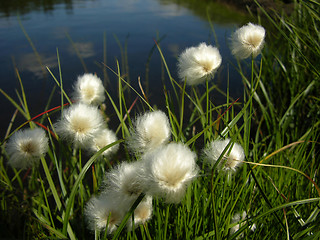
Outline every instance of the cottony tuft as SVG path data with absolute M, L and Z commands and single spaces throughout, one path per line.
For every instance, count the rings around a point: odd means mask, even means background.
M 217 160 L 218 162 L 218 160 L 226 148 L 228 149 L 225 152 L 218 165 L 218 169 L 220 170 L 229 171 L 229 170 L 236 171 L 237 167 L 239 167 L 244 159 L 245 157 L 244 151 L 241 145 L 237 144 L 238 143 L 230 143 L 230 138 L 223 140 L 216 140 L 211 142 L 204 150 L 204 154 L 206 159 L 214 165 Z M 229 146 L 228 147 L 229 142 L 230 144 Z
M 250 23 L 248 23 L 248 24 L 236 30 L 232 36 L 231 43 L 231 47 L 232 53 L 236 58 L 243 59 L 247 58 L 251 56 L 255 57 L 260 54 L 261 51 L 264 45 L 265 31 L 265 30 L 262 26 Z
M 86 220 L 88 224 L 88 228 L 93 231 L 97 230 L 100 231 L 106 228 L 109 234 L 116 230 L 118 225 L 120 224 L 124 216 L 125 212 L 118 208 L 116 201 L 115 201 L 107 195 L 103 194 L 98 195 L 100 196 L 93 196 L 87 203 L 84 209 L 84 213 Z M 108 227 L 107 225 L 108 222 Z
M 146 184 L 146 193 L 152 196 L 164 197 L 167 203 L 177 203 L 181 201 L 184 196 L 186 188 L 193 179 L 197 176 L 198 168 L 195 161 L 196 157 L 195 153 L 191 151 L 188 147 L 180 143 L 171 142 L 167 145 L 160 147 L 155 150 L 144 155 L 142 160 L 145 164 Z
M 39 128 L 30 129 L 20 130 L 14 133 L 10 138 L 6 146 L 6 150 L 9 156 L 8 164 L 16 168 L 24 169 L 25 168 L 31 167 L 37 164 L 40 158 L 45 155 L 48 150 L 48 139 L 44 130 Z
M 105 128 L 107 129 L 103 129 L 100 131 L 94 136 L 90 145 L 88 145 L 90 151 L 94 153 L 98 151 L 102 148 L 108 145 L 117 141 L 118 140 L 116 135 L 112 130 Z M 103 156 L 108 156 L 115 153 L 119 148 L 119 146 L 118 144 L 109 148 L 102 153 Z
M 164 112 L 159 110 L 152 112 L 147 112 L 137 117 L 133 124 L 133 127 L 130 132 L 132 134 L 126 139 L 128 147 L 134 152 L 138 152 L 143 153 L 150 151 L 168 142 L 171 136 L 171 130 L 168 118 Z
M 196 47 L 192 47 L 188 48 L 179 56 L 178 61 L 178 74 L 181 81 L 185 81 L 189 85 L 196 85 L 204 82 L 213 78 L 214 74 L 217 70 L 221 64 L 222 60 L 221 56 L 217 48 L 212 46 L 205 43 L 201 43 Z
M 68 108 L 64 110 L 63 115 L 60 121 L 58 121 L 55 125 L 56 132 L 63 138 L 67 140 L 71 141 L 77 146 L 86 147 L 101 130 L 104 124 L 104 121 L 100 112 L 96 107 L 80 103 L 72 105 Z
M 105 91 L 103 84 L 100 78 L 93 74 L 87 73 L 85 75 L 79 76 L 74 87 L 74 96 L 75 100 L 82 103 L 89 104 L 98 105 L 102 103 L 105 99 L 104 91 Z

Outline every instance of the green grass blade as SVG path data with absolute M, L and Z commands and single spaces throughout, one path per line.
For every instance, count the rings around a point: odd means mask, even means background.
M 69 222 L 69 218 L 71 210 L 72 207 L 74 203 L 74 199 L 77 192 L 80 184 L 86 173 L 90 167 L 103 152 L 109 148 L 115 145 L 119 144 L 125 140 L 122 140 L 122 139 L 117 141 L 102 148 L 89 159 L 82 169 L 82 170 L 79 174 L 73 187 L 72 188 L 67 204 L 64 217 L 63 220 L 63 234 L 66 235 L 67 231 L 67 227 Z

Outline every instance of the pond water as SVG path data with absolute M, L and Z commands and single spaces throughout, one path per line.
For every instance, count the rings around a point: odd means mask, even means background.
M 228 67 L 233 60 L 228 47 L 228 39 L 235 28 L 249 21 L 247 17 L 227 7 L 214 3 L 205 5 L 196 1 L 150 0 L 72 0 L 41 1 L 29 0 L 31 1 L 1 1 L 0 8 L 0 88 L 17 100 L 15 89 L 19 89 L 19 83 L 15 69 L 17 69 L 22 80 L 31 112 L 33 116 L 41 112 L 45 107 L 52 89 L 55 84 L 53 79 L 45 68 L 47 66 L 57 78 L 59 77 L 57 49 L 59 53 L 64 86 L 67 93 L 72 91 L 72 85 L 78 76 L 86 72 L 96 73 L 100 78 L 104 79 L 107 87 L 112 93 L 117 87 L 117 77 L 109 70 L 103 67 L 103 63 L 116 70 L 116 59 L 118 59 L 121 67 L 125 54 L 127 61 L 128 71 L 120 70 L 127 73 L 133 86 L 137 86 L 137 80 L 140 76 L 143 83 L 149 78 L 148 84 L 143 85 L 148 89 L 150 104 L 161 104 L 162 84 L 168 78 L 161 67 L 161 59 L 157 50 L 152 50 L 156 39 L 161 39 L 160 44 L 173 77 L 176 78 L 176 57 L 186 48 L 204 42 L 219 46 L 223 61 L 220 73 L 214 81 L 221 84 L 221 88 L 225 91 L 227 75 L 229 75 L 231 96 L 236 97 L 243 93 L 241 82 L 233 67 Z M 0 99 L 1 116 L 0 121 L 1 139 L 4 135 L 14 110 L 11 103 L 1 94 Z M 53 107 L 59 105 L 59 93 L 57 90 L 51 105 Z M 215 41 L 215 37 L 208 21 L 207 12 L 211 19 L 214 27 L 218 42 Z M 150 63 L 148 75 L 146 73 L 146 62 Z

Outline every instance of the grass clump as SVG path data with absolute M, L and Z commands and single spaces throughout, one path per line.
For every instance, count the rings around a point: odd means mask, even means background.
M 193 47 L 184 60 L 180 59 L 179 67 L 184 69 L 179 83 L 172 76 L 160 47 L 156 45 L 166 69 L 170 86 L 163 85 L 165 109 L 157 109 L 148 99 L 142 86 L 136 90 L 121 76 L 119 64 L 116 70 L 111 70 L 118 80 L 118 99 L 112 98 L 96 74 L 87 74 L 85 79 L 80 77 L 73 94 L 64 92 L 62 83 L 49 70 L 61 93 L 61 106 L 46 109 L 39 115 L 31 117 L 21 78 L 21 91 L 17 93 L 17 101 L 0 90 L 17 109 L 14 119 L 18 113 L 26 119 L 16 130 L 10 127 L 1 143 L 0 175 L 1 179 L 1 237 L 19 238 L 100 239 L 230 239 L 318 239 L 320 235 L 319 226 L 320 200 L 318 143 L 319 131 L 319 66 L 318 60 L 320 49 L 317 40 L 319 36 L 317 21 L 319 17 L 319 4 L 314 1 L 296 3 L 296 9 L 292 16 L 269 15 L 261 9 L 267 17 L 258 25 L 249 24 L 249 32 L 243 28 L 235 33 L 232 46 L 236 46 L 238 59 L 247 57 L 252 61 L 238 60 L 238 68 L 244 82 L 245 90 L 242 98 L 234 100 L 226 90 L 224 104 L 215 105 L 212 95 L 221 90 L 211 80 L 216 70 L 208 69 L 217 58 L 210 58 L 210 53 L 200 53 Z M 41 153 L 32 155 L 32 164 L 19 164 L 13 150 L 19 151 L 19 161 L 29 161 L 20 154 L 40 153 L 36 148 L 42 144 Z M 27 128 L 40 130 L 43 135 L 41 143 L 34 144 L 32 136 L 25 132 Z M 116 112 L 112 117 L 114 129 L 110 129 L 105 104 Z M 274 30 L 262 35 L 262 25 L 271 23 Z M 187 83 L 192 73 L 193 83 L 203 82 L 201 86 Z M 125 97 L 129 93 L 137 98 L 133 101 Z M 245 52 L 245 57 L 238 56 L 240 52 Z M 280 50 L 277 43 L 282 42 Z M 259 33 L 253 26 L 258 26 Z

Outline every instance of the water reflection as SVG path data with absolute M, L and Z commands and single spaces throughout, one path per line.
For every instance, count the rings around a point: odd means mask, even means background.
M 173 4 L 182 7 L 191 11 L 193 15 L 198 16 L 207 22 L 208 16 L 212 22 L 219 24 L 230 24 L 246 22 L 253 19 L 249 17 L 249 15 L 232 4 L 227 4 L 216 1 L 212 1 L 204 0 L 200 1 L 196 0 L 158 0 L 160 4 L 165 6 L 167 5 L 172 6 Z
M 221 2 L 211 1 L 185 0 L 157 0 L 162 6 L 161 13 L 163 17 L 179 16 L 185 14 L 185 9 L 189 9 L 194 14 L 206 20 L 208 19 L 207 12 L 210 14 L 211 20 L 217 23 L 233 23 L 237 21 L 243 21 L 244 19 L 248 19 L 248 15 L 242 11 L 238 11 L 234 5 L 226 4 L 222 4 Z M 68 13 L 72 13 L 74 2 L 78 4 L 82 2 L 86 2 L 86 0 L 48 0 L 44 1 L 34 0 L 12 0 L 8 1 L 0 1 L 0 17 L 5 17 L 14 16 L 18 14 L 23 15 L 32 12 L 41 11 L 39 12 L 53 13 L 57 5 L 64 6 Z M 144 1 L 136 0 L 117 0 L 118 4 L 124 12 L 137 12 L 137 6 Z M 89 0 L 93 2 L 97 0 Z
M 82 58 L 88 58 L 92 57 L 96 55 L 96 53 L 94 49 L 94 44 L 91 42 L 76 42 L 72 44 L 71 44 L 69 48 L 68 49 L 69 54 L 75 56 L 77 55 L 77 52 L 81 57 Z
M 215 78 L 216 83 L 221 82 L 223 89 L 227 73 L 233 86 L 231 95 L 242 90 L 236 78 L 227 69 L 227 65 L 230 60 L 230 52 L 227 45 L 228 38 L 236 25 L 247 21 L 247 17 L 240 13 L 231 11 L 212 1 L 207 1 L 177 0 L 62 0 L 40 1 L 36 0 L 22 1 L 0 1 L 0 76 L 0 87 L 11 96 L 15 96 L 14 88 L 19 88 L 19 82 L 15 76 L 16 65 L 28 95 L 28 102 L 36 114 L 42 111 L 46 103 L 45 98 L 55 84 L 46 67 L 50 69 L 58 79 L 59 73 L 57 55 L 58 47 L 64 87 L 67 93 L 72 90 L 72 85 L 77 76 L 87 71 L 94 72 L 100 77 L 111 81 L 106 87 L 111 91 L 116 88 L 117 77 L 110 71 L 102 68 L 102 61 L 113 69 L 117 69 L 115 58 L 120 61 L 121 73 L 124 77 L 131 80 L 131 84 L 138 88 L 137 78 L 141 77 L 141 82 L 146 84 L 146 91 L 150 90 L 149 99 L 152 105 L 163 101 L 163 96 L 159 90 L 163 88 L 163 81 L 167 80 L 167 76 L 161 65 L 161 59 L 158 52 L 154 47 L 154 39 L 166 36 L 160 43 L 161 47 L 172 76 L 176 78 L 176 58 L 185 48 L 197 45 L 201 42 L 206 42 L 216 45 L 216 40 L 208 21 L 208 14 L 213 23 L 220 51 L 224 60 L 222 75 Z M 4 127 L 0 129 L 6 129 L 13 108 L 4 97 L 0 95 L 0 101 L 6 103 L 6 107 L 0 117 L 0 127 L 5 123 Z M 35 53 L 20 26 L 16 16 L 17 12 L 24 14 L 21 21 L 38 54 Z M 44 93 L 44 99 L 40 102 L 36 93 Z M 60 96 L 58 90 L 55 96 L 58 101 L 51 104 L 59 104 Z M 64 9 L 72 9 L 71 13 Z M 124 62 L 123 55 L 127 55 Z M 15 59 L 14 65 L 11 59 Z
M 21 55 L 20 55 L 18 59 L 17 60 L 17 66 L 20 71 L 27 71 L 33 74 L 37 78 L 43 78 L 46 71 L 43 67 L 44 66 L 46 66 L 51 69 L 52 69 L 58 66 L 57 61 L 57 59 L 55 55 L 49 56 L 43 55 L 45 54 L 40 54 L 39 57 L 40 57 L 42 62 L 42 66 L 40 65 L 38 60 L 35 56 L 34 53 L 29 53 Z
M 31 12 L 38 11 L 42 11 L 48 13 L 54 11 L 55 7 L 55 5 L 59 4 L 63 4 L 68 13 L 73 7 L 73 0 L 47 0 L 43 1 L 35 0 L 2 0 L 4 1 L 0 1 L 0 12 L 2 16 L 8 17 L 12 15 L 16 15 L 18 13 L 23 15 L 24 14 Z M 90 0 L 93 1 L 95 0 Z

